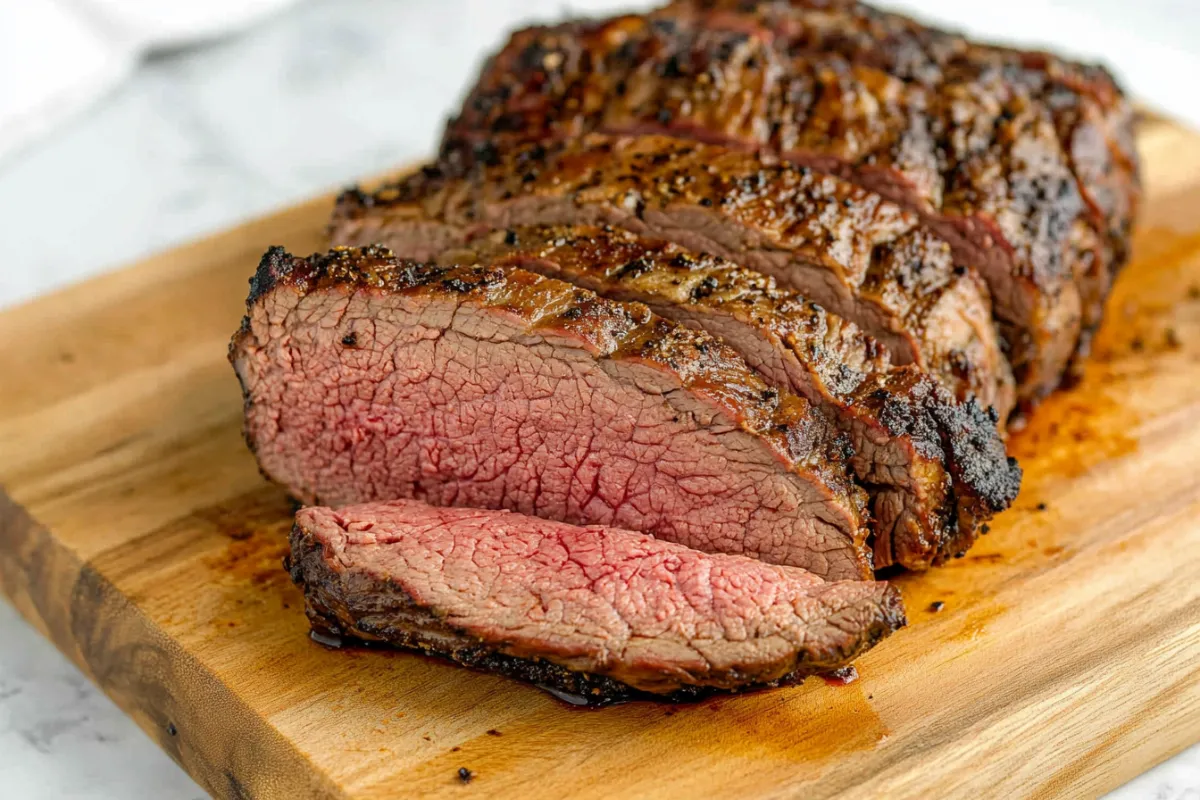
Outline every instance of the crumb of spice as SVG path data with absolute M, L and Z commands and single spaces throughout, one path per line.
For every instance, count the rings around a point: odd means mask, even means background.
M 945 603 L 939 600 L 931 603 L 929 607 L 929 611 L 933 613 L 937 613 L 942 611 L 945 607 Z
M 461 767 L 458 769 L 457 776 L 459 781 L 464 784 L 470 783 L 474 776 L 474 773 L 469 769 L 465 767 Z
M 1046 511 L 1048 507 L 1045 502 L 1039 502 L 1035 508 L 1039 511 Z
M 495 736 L 497 737 L 502 735 L 500 731 L 496 729 L 490 729 L 485 733 L 490 736 Z

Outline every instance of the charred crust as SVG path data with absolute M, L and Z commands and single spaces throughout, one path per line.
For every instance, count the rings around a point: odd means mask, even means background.
M 620 266 L 615 273 L 615 277 L 622 279 L 639 277 L 650 271 L 653 267 L 652 261 L 645 257 L 637 257 Z
M 953 554 L 965 550 L 976 538 L 979 525 L 1011 505 L 1019 491 L 1022 473 L 1016 461 L 1008 456 L 998 433 L 994 413 L 984 410 L 974 398 L 960 403 L 926 376 L 919 376 L 916 382 L 899 391 L 878 388 L 859 395 L 875 409 L 881 422 L 892 435 L 908 437 L 917 452 L 928 459 L 944 463 L 950 480 L 947 497 L 940 510 L 942 516 L 938 540 L 929 556 L 929 563 L 940 563 Z
M 863 139 L 862 155 L 829 167 L 819 145 L 814 162 L 843 176 L 892 171 L 895 184 L 907 183 L 914 200 L 963 223 L 963 231 L 986 231 L 964 245 L 1006 262 L 1030 290 L 1050 297 L 1072 282 L 1085 285 L 1085 329 L 1097 318 L 1110 278 L 1128 258 L 1130 224 L 1140 196 L 1139 158 L 1133 143 L 1133 112 L 1117 85 L 1101 69 L 1043 54 L 984 46 L 857 3 L 821 5 L 823 23 L 809 26 L 810 4 L 710 0 L 675 4 L 646 16 L 574 22 L 517 34 L 483 73 L 462 116 L 450 126 L 443 153 L 469 153 L 479 139 L 509 150 L 529 140 L 550 141 L 581 131 L 638 129 L 682 136 L 722 136 L 721 96 L 710 75 L 728 76 L 728 85 L 769 83 L 754 121 L 761 133 L 731 135 L 738 147 L 779 154 L 825 117 L 812 111 L 822 94 L 841 92 L 877 101 L 878 111 L 866 122 L 849 114 L 835 122 Z M 1013 347 L 1018 372 L 1027 378 L 1021 400 L 1031 402 L 1057 384 L 1058 361 L 1039 373 L 1034 368 L 1046 349 L 1067 350 L 1075 342 L 1039 340 L 1035 348 Z M 1075 278 L 1080 257 L 1063 246 L 1081 225 L 1100 239 L 1098 277 Z M 726 207 L 759 191 L 750 177 L 734 194 L 714 195 Z M 547 69 L 546 52 L 571 53 Z M 979 120 L 979 131 L 955 123 L 966 115 Z M 583 98 L 607 93 L 613 103 L 583 102 Z M 996 222 L 1006 217 L 1021 218 L 1013 226 Z M 779 108 L 796 108 L 781 122 Z M 1071 330 L 1045 335 L 1077 338 Z M 851 197 L 836 198 L 849 209 Z M 650 97 L 636 105 L 631 97 Z
M 479 284 L 470 282 L 458 277 L 452 277 L 441 280 L 441 285 L 449 291 L 457 293 L 467 293 L 476 288 Z
M 297 260 L 292 256 L 282 246 L 271 246 L 264 254 L 254 274 L 250 279 L 250 290 L 246 307 L 250 307 L 272 291 L 278 283 L 287 281 L 295 269 Z
M 933 410 L 946 441 L 953 473 L 957 481 L 965 487 L 984 505 L 987 517 L 1006 509 L 1015 501 L 1021 485 L 1022 471 L 1017 461 L 1006 454 L 1002 443 L 996 435 L 994 419 L 973 398 L 964 403 L 953 405 L 936 405 Z
M 694 301 L 698 301 L 708 297 L 719 287 L 719 283 L 714 276 L 710 275 L 704 278 L 692 289 L 691 298 Z
M 494 166 L 500 162 L 500 149 L 492 142 L 483 142 L 476 146 L 473 154 L 476 161 L 481 164 L 487 166 Z

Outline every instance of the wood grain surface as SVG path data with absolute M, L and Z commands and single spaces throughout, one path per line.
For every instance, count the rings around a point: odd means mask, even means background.
M 965 558 L 935 572 L 900 577 L 912 624 L 859 662 L 860 680 L 843 688 L 821 683 L 674 708 L 640 702 L 598 711 L 574 711 L 535 689 L 413 655 L 375 651 L 329 651 L 309 641 L 300 596 L 280 567 L 291 508 L 282 493 L 262 480 L 240 437 L 240 393 L 224 354 L 242 312 L 247 279 L 266 245 L 279 243 L 304 254 L 318 248 L 329 199 L 309 203 L 0 314 L 0 590 L 215 796 L 235 798 L 483 796 L 487 797 L 1089 797 L 1120 784 L 1200 738 L 1200 335 L 1200 136 L 1152 119 L 1140 133 L 1149 190 L 1133 263 L 1121 279 L 1083 384 L 1052 399 L 1012 444 L 1027 470 L 1019 502 Z

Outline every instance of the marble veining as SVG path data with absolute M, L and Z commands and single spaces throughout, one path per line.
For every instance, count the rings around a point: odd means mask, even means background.
M 498 42 L 504 30 L 522 20 L 651 5 L 646 2 L 534 0 L 326 0 L 305 3 L 244 34 L 220 43 L 155 54 L 129 81 L 80 118 L 0 163 L 0 247 L 7 259 L 0 273 L 0 308 L 350 181 L 429 154 L 444 117 L 457 101 L 482 52 Z M 16 798 L 152 798 L 182 800 L 204 797 L 204 792 L 4 602 L 0 605 L 0 796 Z M 1200 800 L 1200 750 L 1197 746 L 1110 795 L 1116 800 Z

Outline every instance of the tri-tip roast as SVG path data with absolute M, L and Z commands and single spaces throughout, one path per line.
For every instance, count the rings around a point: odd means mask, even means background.
M 842 667 L 905 622 L 898 593 L 873 579 L 879 568 L 929 569 L 965 552 L 988 519 L 1014 502 L 1022 476 L 1003 439 L 1043 399 L 1078 371 L 1128 247 L 1141 189 L 1131 106 L 1107 71 L 1042 53 L 985 45 L 852 0 L 673 0 L 654 12 L 522 29 L 492 56 L 445 132 L 434 164 L 370 192 L 354 188 L 340 196 L 328 231 L 334 250 L 302 259 L 273 247 L 261 261 L 230 356 L 245 393 L 245 435 L 264 473 L 304 503 L 340 506 L 301 510 L 292 536 L 290 566 L 319 635 L 416 649 L 598 703 L 649 696 L 676 700 L 787 683 Z

